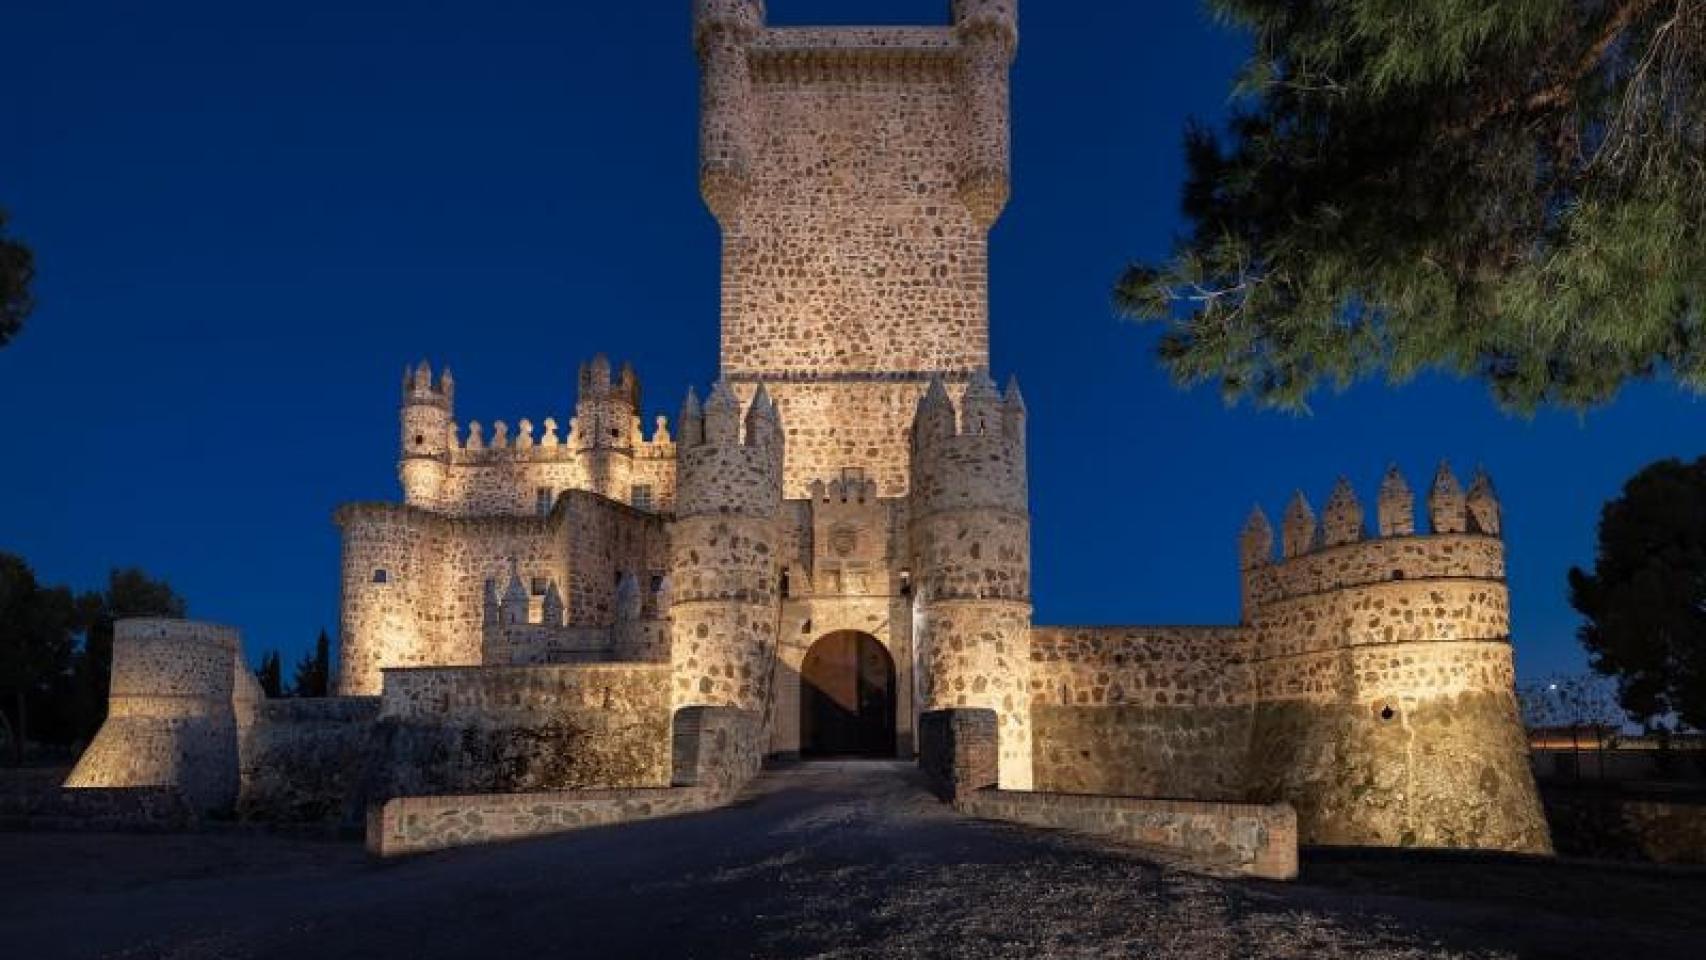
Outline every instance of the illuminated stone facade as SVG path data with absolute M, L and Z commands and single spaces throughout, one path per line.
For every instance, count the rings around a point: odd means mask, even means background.
M 813 644 L 857 633 L 887 654 L 885 742 L 910 757 L 925 711 L 993 710 L 997 780 L 1004 789 L 1294 804 L 1304 842 L 1548 849 L 1515 709 L 1498 501 L 1484 478 L 1467 492 L 1443 469 L 1428 498 L 1429 532 L 1417 535 L 1414 497 L 1396 474 L 1383 484 L 1373 538 L 1350 486 L 1335 490 L 1320 522 L 1300 494 L 1284 517 L 1282 544 L 1258 512 L 1241 539 L 1244 612 L 1238 624 L 1203 628 L 1033 627 L 1025 403 L 1015 382 L 1000 390 L 989 376 L 987 241 L 1009 193 L 1008 71 L 1018 40 L 1015 0 L 956 0 L 949 25 L 932 28 L 769 28 L 757 0 L 697 0 L 695 41 L 702 68 L 701 191 L 722 229 L 721 376 L 703 402 L 690 391 L 673 428 L 660 417 L 644 430 L 639 378 L 599 357 L 582 367 L 573 417 L 458 425 L 453 376 L 422 365 L 405 373 L 401 399 L 401 504 L 350 504 L 336 514 L 343 535 L 341 698 L 381 698 L 380 705 L 333 713 L 261 711 L 273 726 L 318 725 L 327 752 L 352 763 L 351 717 L 365 717 L 379 739 L 366 762 L 392 783 L 414 782 L 410 756 L 433 756 L 433 782 L 389 793 L 497 790 L 481 763 L 501 766 L 516 790 L 661 789 L 669 716 L 709 708 L 759 718 L 756 747 L 780 755 L 806 750 L 801 724 Z M 255 756 L 305 757 L 287 734 L 269 728 Z M 290 797 L 276 775 L 248 770 L 249 797 Z

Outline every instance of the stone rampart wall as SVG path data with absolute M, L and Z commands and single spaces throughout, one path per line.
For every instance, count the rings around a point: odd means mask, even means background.
M 668 783 L 670 738 L 669 667 L 662 665 L 590 664 L 586 665 L 388 671 L 379 723 L 377 794 L 387 797 L 480 793 L 504 793 L 593 788 L 661 786 Z
M 673 754 L 677 764 L 672 781 L 682 785 L 653 789 L 585 790 L 564 792 L 396 798 L 369 810 L 368 851 L 384 858 L 458 847 L 541 837 L 586 828 L 688 814 L 721 806 L 733 800 L 757 772 L 760 759 L 760 716 L 749 712 L 715 708 L 706 710 L 687 709 L 677 715 Z
M 1078 794 L 1109 794 L 1230 801 L 1244 798 L 1254 693 L 1247 635 L 1241 628 L 1059 628 L 1035 627 L 1031 643 L 1031 687 L 1036 785 L 1039 790 Z
M 381 704 L 378 697 L 294 699 L 272 700 L 262 704 L 244 742 L 241 790 L 237 810 L 241 819 L 270 822 L 332 822 L 353 825 L 361 824 L 367 773 L 376 762 L 374 734 Z

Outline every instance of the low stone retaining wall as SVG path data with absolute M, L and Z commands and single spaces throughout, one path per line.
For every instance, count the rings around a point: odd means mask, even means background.
M 682 815 L 715 808 L 733 800 L 759 770 L 762 722 L 757 713 L 721 708 L 686 708 L 675 714 L 671 752 L 675 767 L 671 787 L 461 796 L 401 797 L 369 808 L 367 843 L 370 854 L 391 857 L 460 847 L 546 836 L 573 830 Z
M 394 799 L 371 811 L 367 837 L 368 851 L 376 856 L 389 857 L 550 835 L 578 829 L 687 814 L 719 806 L 719 796 L 707 787 L 642 789 L 454 797 L 415 797 Z
M 1203 871 L 1278 880 L 1294 880 L 1298 872 L 1297 814 L 1288 804 L 1261 805 L 985 790 L 961 795 L 954 804 L 960 812 L 983 819 L 1001 820 L 1104 837 L 1129 843 Z

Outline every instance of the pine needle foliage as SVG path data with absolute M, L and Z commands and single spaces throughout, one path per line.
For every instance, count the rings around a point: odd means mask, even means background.
M 1583 409 L 1606 401 L 1627 381 L 1666 376 L 1694 391 L 1706 389 L 1706 0 L 1208 0 L 1218 18 L 1255 34 L 1255 53 L 1238 80 L 1234 113 L 1225 132 L 1193 126 L 1184 137 L 1189 171 L 1181 200 L 1188 227 L 1170 261 L 1132 264 L 1115 287 L 1115 304 L 1126 316 L 1169 325 L 1158 347 L 1162 363 L 1183 384 L 1217 381 L 1228 399 L 1300 410 L 1315 390 L 1380 375 L 1399 383 L 1428 368 L 1484 379 L 1504 407 L 1525 412 L 1546 404 Z

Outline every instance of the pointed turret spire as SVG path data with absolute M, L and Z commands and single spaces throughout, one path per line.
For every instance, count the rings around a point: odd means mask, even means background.
M 1412 536 L 1415 531 L 1414 498 L 1406 478 L 1394 463 L 1389 468 L 1382 481 L 1377 507 L 1377 520 L 1380 537 Z
M 1004 434 L 1008 439 L 1022 443 L 1025 438 L 1025 425 L 1027 410 L 1024 398 L 1020 390 L 1018 378 L 1014 375 L 1009 377 L 1004 398 L 1002 402 L 1002 419 Z
M 689 386 L 679 417 L 678 430 L 678 444 L 683 447 L 698 446 L 704 442 L 704 422 L 701 404 L 693 387 Z
M 1240 539 L 1240 551 L 1241 569 L 1248 570 L 1271 563 L 1273 559 L 1274 535 L 1272 526 L 1264 510 L 1258 504 L 1252 510 L 1244 526 Z
M 501 607 L 501 619 L 504 624 L 522 624 L 528 622 L 528 611 L 529 599 L 527 590 L 521 579 L 518 561 L 512 558 L 510 562 L 510 577 L 502 598 Z
M 1302 490 L 1296 492 L 1289 504 L 1283 521 L 1282 550 L 1284 557 L 1288 559 L 1300 556 L 1313 550 L 1319 537 L 1315 514 Z
M 1363 511 L 1354 489 L 1347 478 L 1341 477 L 1332 492 L 1324 510 L 1323 537 L 1325 545 L 1334 546 L 1358 542 L 1363 538 L 1365 522 Z
M 760 384 L 746 415 L 746 441 L 749 446 L 767 446 L 775 441 L 779 432 L 779 419 L 776 407 L 765 386 Z
M 543 624 L 550 626 L 562 626 L 565 619 L 565 607 L 561 594 L 554 579 L 549 584 L 542 603 Z
M 962 422 L 962 432 L 969 435 L 978 435 L 992 433 L 1000 426 L 1002 417 L 1002 401 L 995 384 L 986 371 L 980 369 L 972 374 L 961 404 Z
M 705 438 L 707 443 L 734 445 L 740 443 L 741 421 L 741 407 L 739 399 L 724 379 L 720 379 L 714 384 L 712 392 L 705 405 Z
M 954 436 L 957 430 L 955 409 L 940 375 L 932 375 L 924 395 L 920 401 L 914 424 L 915 437 L 919 439 L 935 439 Z
M 1478 468 L 1467 495 L 1466 503 L 1469 531 L 1490 536 L 1500 536 L 1502 527 L 1501 506 L 1491 478 L 1484 468 Z
M 1456 534 L 1465 532 L 1467 524 L 1467 506 L 1464 491 L 1447 461 L 1442 461 L 1437 471 L 1429 497 L 1428 505 L 1432 532 L 1436 534 Z

